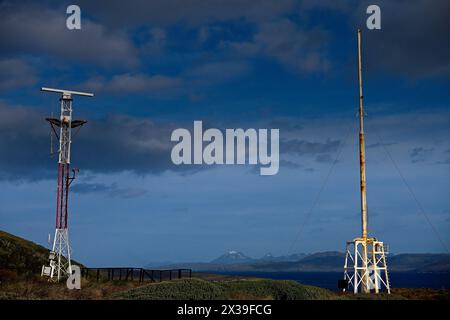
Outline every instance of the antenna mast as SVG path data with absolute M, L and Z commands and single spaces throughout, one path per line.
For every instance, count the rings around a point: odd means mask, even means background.
M 359 115 L 360 125 L 359 138 L 360 160 L 360 178 L 361 200 L 361 211 L 362 233 L 363 238 L 368 238 L 368 213 L 367 209 L 366 186 L 366 181 L 365 158 L 365 148 L 364 125 L 363 95 L 362 90 L 362 64 L 361 41 L 361 30 L 358 30 L 358 68 L 359 90 Z
M 71 258 L 71 248 L 69 243 L 68 230 L 68 198 L 70 185 L 75 178 L 76 169 L 72 169 L 72 176 L 70 176 L 71 140 L 71 129 L 84 125 L 88 121 L 80 120 L 72 120 L 72 96 L 75 95 L 92 97 L 93 93 L 89 93 L 42 87 L 41 91 L 59 93 L 61 94 L 60 103 L 61 109 L 60 118 L 46 118 L 55 134 L 59 139 L 59 145 L 57 195 L 56 220 L 56 227 L 52 249 L 49 255 L 49 266 L 42 266 L 41 276 L 46 276 L 55 281 L 59 281 L 62 277 L 67 276 L 72 274 Z M 59 127 L 59 138 L 55 127 Z
M 384 288 L 390 294 L 390 287 L 386 259 L 386 255 L 387 251 L 383 242 L 379 241 L 375 238 L 369 238 L 368 233 L 368 214 L 366 192 L 365 144 L 364 123 L 364 117 L 362 85 L 362 75 L 361 30 L 358 30 L 357 36 L 358 56 L 359 103 L 359 121 L 360 125 L 359 136 L 360 183 L 361 209 L 361 224 L 362 236 L 346 242 L 346 255 L 344 267 L 344 279 L 339 281 L 339 288 L 345 291 L 349 289 L 349 284 L 353 289 L 353 293 L 368 293 L 373 292 L 378 293 Z

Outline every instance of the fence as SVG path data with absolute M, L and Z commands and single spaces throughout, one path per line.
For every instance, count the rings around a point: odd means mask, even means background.
M 168 280 L 187 278 L 192 278 L 192 269 L 180 269 L 158 270 L 140 268 L 120 267 L 104 267 L 102 268 L 81 268 L 81 275 L 86 278 L 94 278 L 98 281 L 103 280 L 111 281 L 115 280 L 136 281 L 142 282 L 146 281 L 150 281 L 154 282 Z

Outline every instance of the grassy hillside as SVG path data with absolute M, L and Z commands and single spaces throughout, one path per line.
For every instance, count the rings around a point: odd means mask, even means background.
M 172 282 L 152 283 L 128 290 L 112 294 L 110 298 L 119 299 L 148 300 L 176 300 L 180 299 L 189 300 L 297 300 L 394 300 L 417 299 L 449 299 L 449 295 L 448 291 L 443 291 L 427 289 L 420 291 L 413 289 L 398 289 L 390 295 L 384 293 L 379 295 L 371 294 L 365 294 L 339 293 L 316 287 L 299 284 L 295 281 L 283 280 L 249 279 L 222 279 L 219 281 L 208 281 L 198 278 L 178 280 Z
M 177 281 L 151 284 L 113 295 L 115 298 L 124 299 L 149 299 L 153 300 L 168 299 L 207 300 L 232 299 L 250 299 L 303 300 L 331 299 L 337 297 L 337 295 L 327 290 L 315 287 L 302 285 L 294 281 L 268 280 L 262 279 L 212 282 L 199 279 L 186 279 Z
M 10 276 L 14 274 L 18 276 L 26 276 L 40 274 L 42 265 L 48 264 L 49 250 L 46 248 L 33 242 L 0 230 L 0 280 L 6 276 Z M 83 265 L 72 259 L 72 263 L 81 266 Z
M 48 263 L 48 249 L 32 242 L 0 230 L 0 270 L 13 270 L 19 274 L 29 274 L 39 272 L 43 264 Z
M 381 295 L 359 295 L 335 293 L 321 288 L 299 284 L 295 281 L 259 279 L 255 278 L 198 273 L 194 274 L 194 278 L 154 283 L 148 283 L 141 284 L 136 281 L 103 281 L 97 282 L 91 278 L 82 280 L 82 290 L 67 290 L 64 280 L 59 283 L 51 283 L 39 276 L 42 264 L 47 264 L 48 250 L 42 246 L 5 232 L 0 231 L 0 299 L 126 299 L 254 299 L 307 300 L 343 299 L 449 299 L 449 292 L 427 289 L 396 289 L 391 296 Z M 339 255 L 326 253 L 312 256 L 305 260 L 306 265 L 319 260 L 325 265 L 334 261 Z M 433 257 L 429 257 L 428 262 L 431 267 L 436 261 Z

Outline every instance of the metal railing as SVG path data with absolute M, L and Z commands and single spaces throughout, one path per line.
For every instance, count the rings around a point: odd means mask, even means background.
M 147 281 L 158 282 L 192 277 L 192 269 L 175 269 L 161 270 L 127 267 L 103 267 L 101 268 L 81 268 L 81 275 L 86 278 L 93 278 L 97 281 L 112 281 L 116 280 L 131 281 L 139 281 L 140 283 Z

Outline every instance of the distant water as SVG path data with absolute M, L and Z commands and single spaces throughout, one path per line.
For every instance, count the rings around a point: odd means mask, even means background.
M 229 275 L 233 275 L 253 277 L 266 278 L 280 280 L 294 280 L 303 284 L 316 286 L 332 290 L 337 290 L 337 281 L 343 277 L 343 273 L 333 272 L 220 272 L 214 271 L 214 273 Z M 389 272 L 389 278 L 391 287 L 404 288 L 427 288 L 440 289 L 444 288 L 450 291 L 450 273 L 422 273 L 400 272 Z

